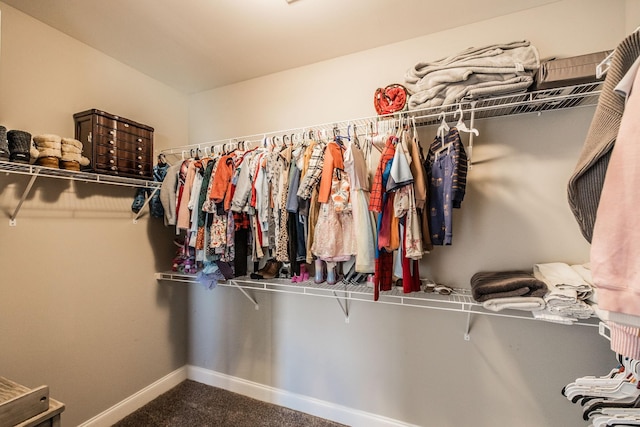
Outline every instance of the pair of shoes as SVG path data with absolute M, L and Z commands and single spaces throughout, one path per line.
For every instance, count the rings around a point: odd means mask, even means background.
M 306 268 L 306 264 L 302 263 L 301 265 L 300 263 L 300 275 L 293 275 L 292 280 L 291 278 L 292 283 L 301 283 L 305 282 L 310 279 L 309 278 L 309 273 Z
M 254 279 L 272 279 L 278 277 L 279 272 L 282 266 L 282 262 L 278 261 L 274 259 L 269 259 L 266 263 L 264 267 L 255 273 L 251 273 L 250 277 Z

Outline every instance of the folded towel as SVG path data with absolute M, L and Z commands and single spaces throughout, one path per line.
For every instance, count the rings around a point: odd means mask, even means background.
M 513 309 L 527 311 L 541 310 L 545 307 L 545 303 L 543 299 L 538 297 L 509 297 L 505 298 L 494 298 L 483 302 L 483 307 L 486 309 L 497 312 L 506 309 Z
M 557 303 L 555 304 L 545 298 L 546 305 L 546 309 L 549 313 L 564 316 L 570 317 L 574 317 L 580 319 L 587 319 L 593 316 L 594 311 L 592 307 L 588 304 L 583 301 L 578 301 L 570 303 L 561 304 Z
M 545 282 L 549 289 L 550 294 L 564 295 L 564 296 L 578 300 L 584 300 L 590 297 L 593 292 L 593 287 L 586 282 L 574 268 L 564 263 L 557 262 L 551 263 L 535 264 L 533 269 L 535 277 Z
M 535 319 L 540 320 L 547 321 L 560 324 L 571 325 L 578 321 L 574 318 L 566 317 L 549 313 L 545 310 L 540 310 L 538 311 L 534 311 L 532 312 Z
M 482 97 L 525 91 L 533 82 L 533 74 L 539 67 L 540 63 L 537 50 L 527 41 L 519 41 L 510 43 L 492 45 L 479 48 L 470 48 L 450 57 L 431 62 L 420 62 L 405 73 L 405 86 L 411 95 L 408 102 L 408 109 L 426 108 L 458 102 L 464 98 L 476 99 Z
M 425 91 L 421 91 L 409 96 L 408 107 L 411 110 L 435 107 L 459 102 L 464 99 L 477 99 L 485 97 L 503 95 L 521 92 L 525 92 L 534 80 L 532 75 L 518 75 L 510 73 L 508 74 L 477 74 L 470 77 L 465 81 L 446 84 L 441 84 Z
M 516 70 L 523 71 L 536 71 L 539 67 L 539 57 L 536 48 L 531 46 L 529 41 L 518 41 L 512 43 L 487 46 L 479 48 L 470 48 L 450 57 L 431 62 L 420 62 L 406 72 L 405 79 L 405 86 L 410 92 L 415 93 L 421 90 L 425 85 L 424 79 L 432 73 L 440 70 L 455 69 L 469 70 L 475 73 L 511 73 Z M 460 80 L 469 74 L 460 73 Z
M 541 297 L 545 295 L 547 291 L 547 287 L 545 283 L 533 277 L 532 273 L 524 271 L 502 271 L 500 272 L 480 272 L 473 275 L 471 279 L 472 297 L 478 302 L 483 302 L 495 298 L 518 297 L 526 296 L 531 297 Z

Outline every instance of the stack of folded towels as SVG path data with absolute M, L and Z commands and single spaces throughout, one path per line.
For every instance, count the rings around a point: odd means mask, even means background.
M 459 102 L 463 99 L 476 99 L 484 97 L 523 92 L 533 83 L 535 72 L 540 65 L 537 49 L 527 40 L 474 48 L 470 48 L 455 55 L 430 62 L 419 62 L 406 72 L 404 85 L 410 94 L 408 105 L 409 110 L 434 107 Z
M 480 272 L 473 275 L 471 281 L 472 295 L 475 301 L 482 303 L 484 308 L 494 311 L 500 311 L 504 309 L 514 309 L 530 311 L 544 309 L 545 303 L 542 297 L 547 293 L 547 287 L 545 283 L 533 276 L 532 272 L 516 270 L 512 271 Z
M 494 311 L 500 311 L 504 309 L 514 309 L 531 311 L 536 319 L 565 324 L 572 324 L 581 319 L 587 319 L 595 313 L 591 304 L 586 301 L 592 301 L 594 294 L 594 289 L 589 279 L 590 273 L 583 265 L 572 265 L 558 262 L 535 264 L 532 272 L 520 271 L 481 272 L 473 275 L 471 279 L 472 297 L 486 309 Z
M 534 264 L 534 276 L 545 283 L 550 291 L 544 296 L 546 305 L 544 309 L 532 312 L 535 318 L 563 324 L 571 324 L 580 319 L 586 319 L 592 316 L 594 311 L 591 305 L 586 302 L 593 295 L 593 287 L 585 280 L 582 266 L 578 265 L 573 266 L 563 263 L 558 262 L 554 263 Z

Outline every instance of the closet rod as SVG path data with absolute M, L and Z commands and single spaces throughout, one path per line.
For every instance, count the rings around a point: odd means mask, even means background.
M 266 136 L 270 137 L 302 133 L 310 131 L 333 131 L 333 129 L 338 129 L 342 136 L 346 136 L 351 125 L 351 135 L 353 135 L 353 126 L 362 129 L 381 120 L 406 117 L 409 112 L 403 111 L 386 115 L 365 117 L 342 121 L 337 121 L 287 129 L 253 134 L 237 137 L 226 138 L 213 141 L 199 143 L 175 147 L 161 151 L 162 154 L 177 154 L 194 149 L 203 149 L 203 147 L 215 146 L 233 142 L 237 143 L 242 141 L 249 142 L 261 142 Z M 364 136 L 364 133 L 358 132 L 358 136 Z
M 408 118 L 415 118 L 417 127 L 429 126 L 437 124 L 440 113 L 453 114 L 459 106 L 468 112 L 473 111 L 476 119 L 532 113 L 577 107 L 597 105 L 601 82 L 597 82 L 536 91 L 519 93 L 472 100 L 465 100 L 455 103 L 420 109 L 398 112 L 390 114 L 364 117 L 348 120 L 336 121 L 313 125 L 260 133 L 238 137 L 232 137 L 206 142 L 175 147 L 161 151 L 162 154 L 179 154 L 194 149 L 225 144 L 231 142 L 258 142 L 267 136 L 271 137 L 318 130 L 330 131 L 337 127 L 344 136 L 350 124 L 366 131 L 368 126 L 391 119 Z

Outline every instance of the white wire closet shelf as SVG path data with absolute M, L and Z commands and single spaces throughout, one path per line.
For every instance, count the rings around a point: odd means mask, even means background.
M 389 291 L 381 291 L 378 301 L 374 301 L 374 292 L 373 288 L 363 285 L 346 284 L 342 282 L 332 285 L 324 283 L 316 284 L 311 280 L 301 283 L 293 283 L 288 279 L 274 279 L 262 280 L 252 279 L 246 276 L 242 276 L 223 282 L 219 282 L 218 286 L 234 287 L 238 289 L 258 308 L 258 304 L 255 298 L 246 291 L 261 291 L 275 293 L 294 294 L 308 296 L 333 298 L 337 299 L 345 316 L 345 322 L 349 321 L 349 307 L 348 302 L 353 301 L 370 302 L 378 304 L 386 304 L 464 313 L 467 313 L 467 324 L 465 332 L 465 339 L 469 340 L 470 318 L 471 314 L 475 314 L 531 320 L 536 320 L 530 311 L 506 310 L 496 312 L 488 310 L 474 300 L 469 289 L 453 288 L 453 293 L 449 295 L 442 295 L 430 292 L 419 292 L 405 293 L 399 288 L 395 288 Z M 156 273 L 155 279 L 187 283 L 198 283 L 196 275 L 169 271 Z M 599 322 L 594 318 L 577 321 L 573 325 L 597 327 Z
M 5 161 L 0 161 L 0 172 L 28 175 L 37 175 L 41 177 L 54 178 L 85 182 L 91 182 L 105 184 L 133 187 L 140 187 L 153 188 L 160 187 L 162 183 L 151 180 L 122 177 L 113 175 L 99 174 L 86 172 L 52 168 L 29 164 L 24 164 Z
M 141 188 L 147 188 L 152 192 L 146 199 L 142 208 L 133 221 L 135 223 L 153 195 L 160 189 L 162 182 L 157 182 L 152 180 L 140 179 L 93 173 L 52 168 L 35 165 L 4 161 L 0 161 L 0 171 L 9 174 L 14 174 L 27 175 L 31 177 L 14 211 L 9 219 L 9 226 L 17 226 L 16 219 L 21 207 L 38 177 L 62 179 L 80 182 L 105 184 Z
M 269 136 L 289 135 L 293 133 L 302 133 L 310 130 L 319 131 L 330 131 L 337 129 L 344 135 L 355 126 L 360 136 L 373 124 L 379 121 L 403 117 L 413 119 L 418 127 L 429 126 L 438 124 L 440 114 L 445 113 L 447 120 L 453 119 L 453 115 L 460 107 L 464 113 L 473 115 L 474 120 L 479 120 L 493 118 L 526 114 L 540 114 L 546 111 L 554 111 L 572 108 L 593 106 L 597 105 L 602 82 L 590 83 L 536 91 L 525 92 L 479 99 L 465 99 L 458 103 L 444 105 L 440 106 L 401 112 L 382 116 L 373 116 L 273 131 L 175 147 L 162 151 L 163 155 L 183 155 L 190 150 L 199 149 L 206 153 L 207 148 L 231 142 L 239 142 L 260 143 L 264 137 Z

